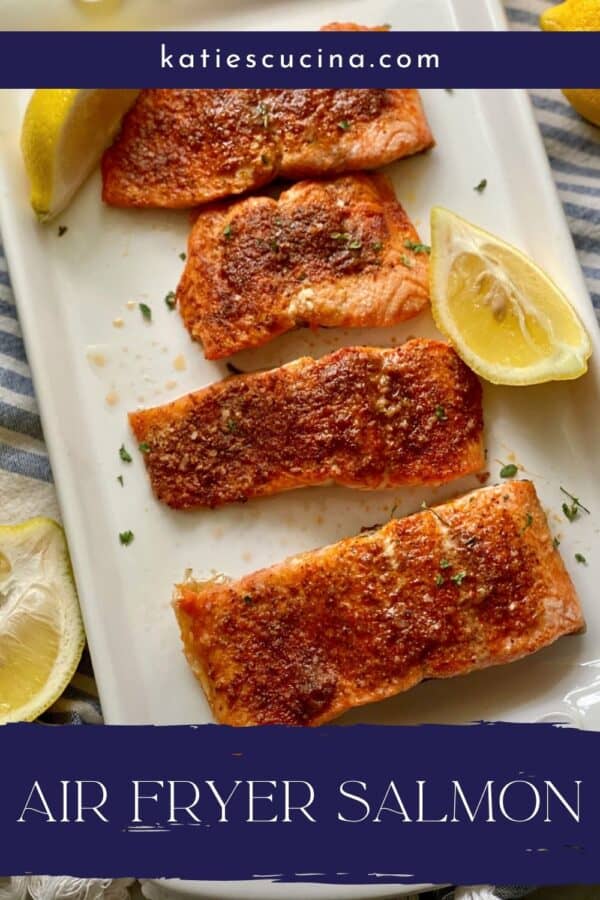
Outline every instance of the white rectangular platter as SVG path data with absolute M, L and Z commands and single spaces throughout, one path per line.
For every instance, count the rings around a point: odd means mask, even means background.
M 225 363 L 207 361 L 163 299 L 181 275 L 189 225 L 187 212 L 116 210 L 101 205 L 99 173 L 90 178 L 69 209 L 51 226 L 37 226 L 30 211 L 17 140 L 27 92 L 6 92 L 1 96 L 0 193 L 2 232 L 69 543 L 104 713 L 108 724 L 211 722 L 209 707 L 184 660 L 170 602 L 173 585 L 189 567 L 202 579 L 220 571 L 236 577 L 304 550 L 327 544 L 388 518 L 393 507 L 401 515 L 481 485 L 474 476 L 435 490 L 411 489 L 366 493 L 334 487 L 304 490 L 214 511 L 176 512 L 155 502 L 126 420 L 127 410 L 164 402 L 226 376 Z M 516 389 L 483 386 L 490 483 L 497 482 L 502 463 L 515 462 L 534 481 L 582 601 L 589 629 L 519 663 L 447 681 L 428 681 L 405 695 L 350 712 L 339 723 L 467 722 L 480 719 L 534 721 L 561 718 L 583 728 L 600 728 L 600 630 L 598 530 L 600 522 L 600 482 L 597 457 L 600 440 L 600 346 L 597 325 L 527 97 L 518 91 L 424 91 L 424 104 L 437 144 L 433 152 L 387 167 L 399 197 L 426 242 L 430 206 L 442 204 L 519 246 L 543 266 L 572 300 L 591 335 L 595 348 L 589 374 L 575 382 Z M 173 27 L 315 27 L 332 20 L 428 28 L 502 27 L 502 15 L 492 1 L 475 4 L 457 0 L 373 1 L 303 0 L 290 5 L 228 0 L 199 23 L 196 4 L 172 2 Z M 234 359 L 243 371 L 278 365 L 303 354 L 320 355 L 350 344 L 391 345 L 415 335 L 437 335 L 428 312 L 393 330 L 296 332 Z M 313 888 L 311 897 L 396 896 L 403 888 Z M 592 512 L 570 524 L 561 513 L 561 485 L 580 498 Z M 255 885 L 210 885 L 210 896 L 267 896 L 267 884 Z M 268 896 L 295 897 L 294 886 L 272 886 Z M 135 460 L 127 466 L 118 459 L 121 443 L 130 449 Z M 118 535 L 129 528 L 136 536 L 130 547 L 121 546 Z M 138 301 L 152 307 L 153 323 L 143 322 Z M 473 190 L 482 177 L 488 179 L 485 193 Z M 576 551 L 587 557 L 587 566 L 575 563 Z M 60 238 L 56 226 L 69 227 Z

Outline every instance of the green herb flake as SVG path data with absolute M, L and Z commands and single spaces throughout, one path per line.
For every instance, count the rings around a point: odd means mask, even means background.
M 141 313 L 144 320 L 150 322 L 152 319 L 152 311 L 150 307 L 145 303 L 139 303 L 139 308 Z
M 176 297 L 174 291 L 170 291 L 165 295 L 164 301 L 168 309 L 172 311 L 176 305 Z
M 131 529 L 123 532 L 119 533 L 119 540 L 122 545 L 127 546 L 131 544 L 134 539 L 134 535 Z
M 408 239 L 404 241 L 404 247 L 413 251 L 414 253 L 419 254 L 419 253 L 430 254 L 431 250 L 430 246 L 423 243 L 417 242 L 412 241 Z
M 562 510 L 566 518 L 571 522 L 578 518 L 580 511 L 590 514 L 590 511 L 583 505 L 579 499 L 568 492 L 561 485 L 560 490 L 564 494 L 570 499 L 571 503 L 564 502 L 562 505 Z
M 227 422 L 227 430 L 231 433 L 235 433 L 238 429 L 238 423 L 233 419 L 229 419 Z
M 411 258 L 404 254 L 401 256 L 401 260 L 404 266 L 411 268 L 413 267 L 413 263 L 411 259 Z
M 338 241 L 348 241 L 351 239 L 351 235 L 346 232 L 334 232 L 330 234 L 331 239 Z
M 121 460 L 126 463 L 132 463 L 132 457 L 128 451 L 123 444 L 122 444 L 119 450 L 119 455 Z
M 555 536 L 553 539 L 553 546 L 556 550 L 559 547 L 561 542 L 559 538 Z
M 505 479 L 509 478 L 513 478 L 518 472 L 518 467 L 514 464 L 506 464 L 501 468 L 500 473 L 500 477 Z
M 533 517 L 531 513 L 526 513 L 525 523 L 520 532 L 520 534 L 522 534 L 532 525 L 533 521 Z
M 151 450 L 150 445 L 146 442 L 140 442 L 138 446 L 139 451 L 143 453 L 143 454 L 147 454 Z
M 338 126 L 341 130 L 346 131 L 350 130 L 351 126 L 349 122 L 347 120 L 343 120 L 338 123 Z
M 435 416 L 438 421 L 446 421 L 448 418 L 444 407 L 438 404 L 435 409 Z
M 361 248 L 362 246 L 362 241 L 359 239 L 354 239 L 348 243 L 348 248 L 352 250 L 356 250 Z
M 473 189 L 479 193 L 483 193 L 483 192 L 486 188 L 488 183 L 486 178 L 483 178 Z
M 585 557 L 580 553 L 575 553 L 575 560 L 579 563 L 585 565 L 587 565 L 587 561 Z
M 121 486 L 124 486 L 124 480 L 122 475 L 118 475 L 120 476 L 117 476 L 117 480 Z
M 59 238 L 63 236 L 68 230 L 68 226 L 62 225 L 58 227 L 58 236 Z
M 451 580 L 459 586 L 461 585 L 467 574 L 465 571 L 461 571 L 452 576 L 451 575 Z
M 435 583 L 438 587 L 444 584 L 444 580 L 443 576 L 439 573 L 437 573 L 435 579 Z
M 380 241 L 374 241 L 372 245 L 373 249 L 376 253 L 381 251 L 383 247 L 383 243 Z
M 232 228 L 230 223 L 228 223 L 223 230 L 223 235 L 226 239 L 230 239 L 232 234 Z
M 444 558 L 440 560 L 439 566 L 441 569 L 445 569 L 451 567 L 452 564 L 448 559 Z

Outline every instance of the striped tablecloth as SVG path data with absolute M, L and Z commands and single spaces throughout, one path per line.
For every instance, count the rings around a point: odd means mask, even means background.
M 34 515 L 46 515 L 59 518 L 48 457 L 46 451 L 30 373 L 21 336 L 6 260 L 0 242 L 0 522 L 17 522 Z M 586 123 L 568 105 L 559 91 L 536 90 L 530 94 L 557 186 L 594 305 L 600 320 L 600 129 Z M 48 721 L 70 721 L 97 722 L 101 721 L 89 659 L 86 655 L 68 692 L 44 718 Z M 537 28 L 539 13 L 549 4 L 543 0 L 510 0 L 505 7 L 511 26 L 517 29 Z M 513 890 L 497 896 L 516 896 Z

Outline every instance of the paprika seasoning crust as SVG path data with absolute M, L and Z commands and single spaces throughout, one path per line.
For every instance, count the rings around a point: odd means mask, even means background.
M 353 707 L 383 699 L 411 688 L 426 678 L 447 678 L 519 659 L 585 627 L 577 595 L 554 544 L 532 483 L 516 480 L 508 484 L 480 489 L 459 499 L 402 519 L 392 519 L 384 527 L 293 558 L 230 583 L 182 583 L 175 588 L 174 606 L 188 663 L 202 684 L 217 721 L 238 726 L 261 724 L 319 725 Z
M 296 179 L 375 168 L 430 148 L 434 143 L 416 89 L 298 89 L 288 90 L 222 89 L 144 89 L 124 118 L 119 135 L 102 159 L 103 200 L 112 206 L 187 208 L 261 187 L 279 177 Z
M 267 372 L 237 375 L 158 407 L 133 412 L 128 416 L 138 444 L 144 445 L 143 457 L 156 498 L 174 508 L 213 507 L 306 486 L 333 482 L 350 487 L 370 489 L 413 484 L 439 484 L 479 470 L 484 464 L 481 389 L 479 381 L 448 344 L 440 341 L 416 339 L 394 349 L 346 347 L 318 360 L 306 357 Z
M 176 293 L 179 310 L 192 337 L 202 343 L 206 359 L 218 359 L 266 342 L 280 334 L 300 326 L 375 327 L 391 326 L 416 315 L 428 304 L 428 252 L 385 177 L 359 174 L 328 180 L 300 181 L 274 199 L 262 195 L 206 207 L 198 214 L 189 238 L 186 266 Z

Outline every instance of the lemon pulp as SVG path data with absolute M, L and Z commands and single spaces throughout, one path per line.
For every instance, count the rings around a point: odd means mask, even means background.
M 589 339 L 576 314 L 562 293 L 538 267 L 520 251 L 442 208 L 435 208 L 432 213 L 431 293 L 433 314 L 438 326 L 450 339 L 463 359 L 482 376 L 495 383 L 526 384 L 579 377 L 587 369 L 586 361 L 591 351 Z
M 64 536 L 61 528 L 52 520 L 37 518 L 16 526 L 0 526 L 0 723 L 33 719 L 48 708 L 63 691 L 77 667 L 84 644 L 84 634 Z

